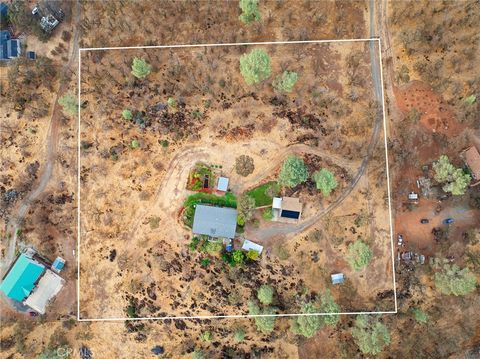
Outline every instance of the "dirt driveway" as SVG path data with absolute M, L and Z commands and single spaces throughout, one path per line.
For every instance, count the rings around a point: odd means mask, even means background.
M 476 221 L 480 218 L 480 211 L 471 209 L 464 206 L 451 204 L 447 201 L 442 204 L 444 208 L 436 215 L 435 209 L 439 203 L 438 201 L 425 199 L 421 199 L 417 207 L 411 211 L 398 212 L 395 221 L 396 233 L 401 233 L 406 241 L 409 249 L 418 250 L 423 254 L 428 255 L 434 255 L 436 250 L 435 246 L 439 244 L 434 240 L 432 229 L 437 227 L 444 228 L 448 228 L 452 237 L 458 231 L 474 226 Z M 445 225 L 441 222 L 447 218 L 452 218 L 456 221 L 450 225 Z M 421 224 L 419 220 L 423 218 L 428 219 L 429 224 Z

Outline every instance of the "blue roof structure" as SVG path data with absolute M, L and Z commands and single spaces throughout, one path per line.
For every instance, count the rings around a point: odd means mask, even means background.
M 300 212 L 287 210 L 282 210 L 281 214 L 281 218 L 282 217 L 286 218 L 299 219 L 300 215 Z
M 0 33 L 0 60 L 7 60 L 15 58 L 19 56 L 20 52 L 20 40 L 16 39 L 12 39 L 9 31 L 3 30 Z
M 2 2 L 1 4 L 0 2 L 0 14 L 1 18 L 6 18 L 8 13 L 8 5 L 6 3 Z
M 345 278 L 344 274 L 342 273 L 338 273 L 336 274 L 332 274 L 331 276 L 332 284 L 342 284 L 344 282 Z
M 60 257 L 57 257 L 53 263 L 52 265 L 52 269 L 56 271 L 56 272 L 60 272 L 64 267 L 65 264 L 65 260 Z
M 37 59 L 36 58 L 36 53 L 33 51 L 28 51 L 27 54 L 27 58 L 33 60 Z
M 225 177 L 219 177 L 218 180 L 217 186 L 217 190 L 225 192 L 229 189 L 228 188 L 229 179 Z
M 29 296 L 39 278 L 45 270 L 45 267 L 41 264 L 23 254 L 21 254 L 7 273 L 3 281 L 0 285 L 0 289 L 7 297 L 20 302 Z

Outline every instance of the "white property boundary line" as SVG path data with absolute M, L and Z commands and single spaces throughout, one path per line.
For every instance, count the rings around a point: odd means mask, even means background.
M 319 316 L 336 315 L 367 315 L 396 314 L 398 311 L 396 292 L 396 283 L 394 249 L 392 216 L 391 201 L 389 167 L 387 141 L 387 132 L 384 89 L 382 62 L 382 57 L 381 42 L 379 38 L 363 38 L 361 39 L 317 40 L 293 41 L 255 42 L 231 43 L 201 44 L 162 45 L 150 46 L 112 47 L 90 48 L 79 48 L 78 57 L 79 61 L 78 66 L 78 103 L 77 162 L 77 247 L 77 321 L 88 322 L 105 322 L 147 320 L 186 319 L 205 319 L 238 318 L 273 317 Z M 369 42 L 375 40 L 378 44 L 378 58 L 380 71 L 381 93 L 386 164 L 387 186 L 390 228 L 390 234 L 394 300 L 394 305 L 395 309 L 392 311 L 377 311 L 326 313 L 270 314 L 260 315 L 210 315 L 188 316 L 143 317 L 133 318 L 128 317 L 108 318 L 80 318 L 80 258 L 81 254 L 80 247 L 81 229 L 80 206 L 80 191 L 81 183 L 80 179 L 81 169 L 81 63 L 81 55 L 82 51 L 92 51 L 148 49 L 184 48 L 207 47 L 265 45 L 300 44 L 328 43 L 343 42 Z M 372 71 L 372 83 L 373 81 L 373 69 Z

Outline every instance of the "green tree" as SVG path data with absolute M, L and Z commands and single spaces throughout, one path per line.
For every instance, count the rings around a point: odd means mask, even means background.
M 251 197 L 246 194 L 243 194 L 238 198 L 237 207 L 238 212 L 238 216 L 242 218 L 244 222 L 248 222 L 253 216 L 253 215 L 255 208 L 255 199 Z
M 302 158 L 294 156 L 289 156 L 284 162 L 280 172 L 278 181 L 281 186 L 290 187 L 294 187 L 297 185 L 306 181 L 308 177 L 308 171 Z
M 272 84 L 275 90 L 279 91 L 280 92 L 291 92 L 298 79 L 298 75 L 296 72 L 290 71 L 284 71 L 282 74 L 277 76 L 274 80 Z
M 260 49 L 253 49 L 249 54 L 243 54 L 240 58 L 240 71 L 245 81 L 249 85 L 256 84 L 266 79 L 271 75 L 270 58 L 264 50 Z
M 317 189 L 321 191 L 324 196 L 329 196 L 332 190 L 336 188 L 337 186 L 338 185 L 333 173 L 328 170 L 324 168 L 323 168 L 318 171 L 315 172 L 312 177 L 316 184 Z
M 63 110 L 64 115 L 74 115 L 78 114 L 78 103 L 77 99 L 74 95 L 70 93 L 67 93 L 58 99 L 58 103 L 62 106 Z
M 358 271 L 362 269 L 368 265 L 373 255 L 373 253 L 367 244 L 361 240 L 357 240 L 348 246 L 347 255 L 347 260 L 352 268 L 356 271 Z
M 375 355 L 380 353 L 385 346 L 389 345 L 391 340 L 389 331 L 386 326 L 370 315 L 358 315 L 353 328 L 352 329 L 352 335 L 361 352 L 367 354 Z
M 263 285 L 258 289 L 257 293 L 257 297 L 260 302 L 265 305 L 268 305 L 272 303 L 274 290 L 273 289 L 270 285 Z
M 236 329 L 234 333 L 234 340 L 237 342 L 242 342 L 244 340 L 246 333 L 244 329 L 245 328 L 240 327 Z
M 143 59 L 135 57 L 133 60 L 131 68 L 133 68 L 132 69 L 131 73 L 137 78 L 142 79 L 146 78 L 151 72 L 152 66 L 149 64 Z
M 446 263 L 442 266 L 441 271 L 435 273 L 434 280 L 436 288 L 442 293 L 448 295 L 462 296 L 471 293 L 476 289 L 477 281 L 476 276 L 467 268 L 461 269 L 455 264 L 451 265 Z
M 260 12 L 258 8 L 258 0 L 240 0 L 239 2 L 239 6 L 242 11 L 242 13 L 239 17 L 240 21 L 241 21 L 246 24 L 248 24 L 252 22 L 253 21 L 259 21 L 261 20 L 261 16 Z
M 339 313 L 340 309 L 339 305 L 335 302 L 333 297 L 331 294 L 330 290 L 327 289 L 320 297 L 320 312 L 325 313 Z M 339 314 L 331 314 L 333 315 L 324 316 L 322 317 L 323 321 L 326 325 L 334 325 L 338 322 L 339 318 Z
M 276 318 L 273 314 L 277 313 L 276 312 L 276 308 L 270 307 L 266 307 L 262 309 L 258 306 L 258 304 L 253 301 L 248 302 L 249 315 L 272 315 L 266 317 L 255 317 L 255 323 L 258 331 L 264 333 L 268 333 L 272 332 L 275 326 Z
M 122 111 L 122 116 L 125 120 L 129 120 L 129 121 L 133 119 L 133 115 L 131 111 L 128 109 L 126 109 Z
M 299 316 L 292 319 L 290 323 L 290 327 L 293 333 L 309 338 L 313 337 L 318 331 L 322 326 L 322 318 L 318 315 L 310 315 L 306 316 Z M 303 305 L 301 312 L 304 313 L 319 313 L 319 308 L 315 307 L 313 303 L 307 303 Z
M 439 156 L 439 160 L 434 162 L 432 166 L 435 172 L 434 177 L 436 181 L 445 185 L 441 188 L 446 192 L 450 192 L 454 195 L 463 195 L 471 180 L 471 178 L 469 174 L 463 172 L 462 168 L 457 168 L 451 164 L 450 159 L 445 155 Z

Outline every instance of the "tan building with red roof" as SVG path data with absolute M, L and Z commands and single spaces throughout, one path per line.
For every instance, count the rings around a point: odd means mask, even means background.
M 474 183 L 473 186 L 480 184 L 480 154 L 478 150 L 475 146 L 472 146 L 464 150 L 462 154 L 465 162 L 471 171 Z

